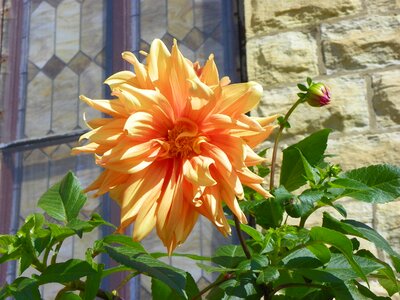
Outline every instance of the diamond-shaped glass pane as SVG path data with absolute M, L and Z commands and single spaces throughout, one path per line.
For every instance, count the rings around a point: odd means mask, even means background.
M 34 138 L 50 134 L 58 134 L 67 132 L 74 129 L 86 128 L 82 120 L 82 111 L 78 98 L 79 94 L 90 92 L 86 95 L 95 98 L 101 98 L 103 91 L 102 81 L 104 80 L 105 66 L 104 58 L 105 40 L 105 32 L 104 28 L 105 20 L 105 0 L 88 0 L 84 1 L 70 0 L 58 0 L 46 1 L 34 0 L 30 5 L 30 14 L 28 30 L 29 34 L 29 50 L 28 63 L 26 67 L 28 74 L 27 78 L 28 82 L 24 131 L 25 137 Z

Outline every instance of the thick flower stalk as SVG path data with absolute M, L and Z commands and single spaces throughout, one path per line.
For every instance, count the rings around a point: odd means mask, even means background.
M 133 238 L 138 241 L 144 238 L 155 226 L 158 235 L 170 253 L 187 238 L 200 214 L 208 218 L 225 236 L 231 232 L 223 210 L 223 202 L 241 222 L 246 223 L 246 219 L 237 202 L 244 198 L 243 184 L 267 197 L 271 196 L 261 185 L 263 179 L 247 169 L 264 161 L 252 149 L 267 138 L 275 126 L 271 125 L 276 117 L 252 118 L 244 114 L 258 104 L 262 91 L 261 86 L 254 82 L 231 84 L 227 76 L 220 79 L 212 54 L 203 67 L 184 58 L 175 42 L 170 53 L 161 40 L 154 40 L 144 65 L 131 53 L 126 51 L 121 56 L 134 66 L 134 72 L 126 71 L 118 72 L 106 80 L 116 98 L 111 100 L 93 100 L 81 95 L 82 100 L 92 107 L 110 116 L 86 122 L 92 130 L 80 137 L 89 141 L 86 145 L 74 148 L 73 153 L 89 152 L 95 154 L 97 164 L 105 169 L 103 173 L 86 190 L 97 190 L 97 196 L 108 192 L 121 208 L 120 232 L 134 222 Z

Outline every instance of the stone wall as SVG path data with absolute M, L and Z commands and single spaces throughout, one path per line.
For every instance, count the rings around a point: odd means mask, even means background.
M 282 147 L 300 139 L 310 132 L 326 127 L 334 129 L 327 151 L 340 155 L 330 160 L 341 164 L 345 170 L 375 163 L 388 163 L 400 165 L 400 0 L 335 0 L 325 1 L 297 0 L 293 1 L 275 0 L 245 0 L 245 19 L 247 43 L 247 68 L 249 80 L 259 81 L 264 86 L 264 96 L 261 104 L 252 115 L 268 115 L 276 113 L 285 113 L 289 107 L 296 99 L 296 83 L 305 81 L 307 75 L 318 81 L 323 81 L 330 87 L 332 94 L 332 101 L 329 106 L 322 108 L 313 108 L 305 105 L 297 110 L 290 121 L 292 128 L 288 131 Z M 351 201 L 346 204 L 350 218 L 357 218 L 372 225 L 387 238 L 400 251 L 400 202 L 373 206 Z

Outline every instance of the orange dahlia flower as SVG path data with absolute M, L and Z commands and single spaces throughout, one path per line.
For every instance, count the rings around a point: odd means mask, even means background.
M 88 152 L 95 154 L 97 164 L 106 169 L 86 190 L 97 190 L 97 196 L 107 192 L 121 206 L 121 232 L 134 221 L 133 239 L 140 241 L 156 227 L 157 233 L 170 253 L 187 238 L 200 214 L 206 217 L 226 236 L 231 230 L 223 211 L 224 202 L 243 224 L 247 220 L 237 202 L 244 197 L 242 184 L 254 189 L 266 197 L 271 196 L 261 185 L 264 179 L 252 173 L 248 168 L 264 161 L 252 149 L 269 136 L 274 127 L 271 123 L 276 117 L 252 118 L 244 114 L 258 104 L 263 88 L 255 82 L 231 84 L 227 77 L 220 78 L 212 54 L 203 67 L 186 59 L 174 43 L 171 54 L 161 40 L 154 40 L 146 59 L 146 64 L 141 64 L 131 52 L 123 52 L 122 57 L 133 65 L 135 73 L 128 71 L 117 72 L 106 80 L 116 98 L 111 100 L 93 100 L 81 95 L 83 102 L 111 117 L 96 119 L 86 122 L 92 130 L 81 136 L 80 140 L 88 139 L 90 143 L 74 149 L 73 153 Z

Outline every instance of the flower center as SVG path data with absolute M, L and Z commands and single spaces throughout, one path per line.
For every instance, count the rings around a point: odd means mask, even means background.
M 178 157 L 182 158 L 190 156 L 194 152 L 199 154 L 199 150 L 198 146 L 200 138 L 198 135 L 198 127 L 195 123 L 188 119 L 184 118 L 180 118 L 176 123 L 172 129 L 168 130 L 168 139 L 169 149 L 168 153 L 170 157 Z

